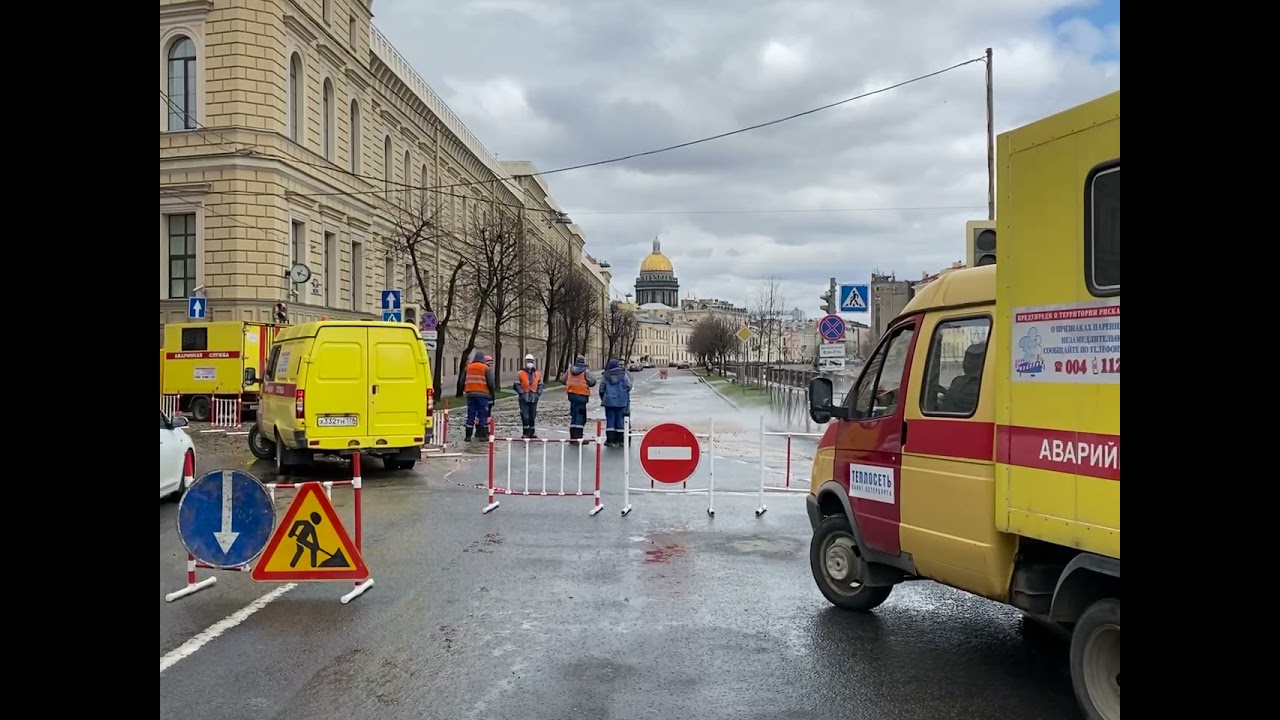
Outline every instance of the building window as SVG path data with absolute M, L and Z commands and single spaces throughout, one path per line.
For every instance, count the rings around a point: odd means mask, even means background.
M 168 215 L 169 298 L 184 298 L 189 297 L 196 285 L 196 214 Z
M 1120 164 L 1117 160 L 1099 166 L 1090 173 L 1086 182 L 1085 252 L 1086 264 L 1086 279 L 1091 293 L 1096 296 L 1114 296 L 1120 294 Z
M 937 324 L 930 343 L 920 404 L 921 414 L 965 418 L 973 416 L 978 407 L 982 377 L 991 323 L 990 316 L 946 319 Z
M 407 149 L 404 155 L 403 173 L 404 185 L 403 201 L 406 211 L 410 210 L 412 198 L 412 191 L 409 173 L 411 170 L 411 157 L 410 153 Z
M 364 250 L 363 243 L 353 240 L 351 244 L 352 262 L 352 299 L 351 310 L 358 312 L 363 312 L 365 303 L 364 276 L 365 271 L 364 264 Z
M 196 95 L 197 89 L 196 66 L 196 46 L 190 38 L 180 37 L 172 43 L 168 52 L 167 91 L 169 113 L 168 130 L 173 131 L 190 130 L 196 128 Z
M 332 0 L 322 0 L 322 16 L 325 23 L 330 24 L 332 20 Z
M 331 79 L 327 78 L 323 81 L 322 92 L 322 153 L 326 160 L 332 161 L 335 153 L 335 135 L 334 131 L 335 119 L 334 88 Z
M 383 289 L 396 289 L 395 278 L 395 270 L 394 259 L 390 252 L 385 256 L 384 265 L 384 276 Z
M 349 42 L 350 47 L 354 50 L 358 47 L 358 27 L 356 18 L 354 14 L 349 16 L 348 28 Z
M 362 155 L 361 120 L 358 102 L 353 99 L 350 108 L 350 168 L 352 173 L 360 174 Z
M 306 250 L 306 227 L 304 222 L 294 220 L 291 224 L 291 243 L 290 266 L 301 263 L 305 264 Z
M 336 233 L 330 232 L 324 232 L 324 286 L 323 302 L 326 307 L 334 307 L 339 297 L 339 256 Z
M 303 123 L 303 100 L 304 96 L 302 91 L 303 75 L 302 61 L 299 55 L 295 53 L 290 57 L 289 76 L 289 138 L 295 142 L 300 142 L 301 131 Z
M 427 189 L 429 182 L 428 166 L 424 164 L 421 169 L 420 178 L 420 183 L 421 187 L 419 191 L 419 199 L 421 215 L 426 218 L 428 213 L 427 193 Z
M 415 295 L 416 283 L 411 263 L 405 263 L 404 268 L 405 285 L 404 292 L 404 301 L 413 301 Z
M 391 137 L 387 135 L 384 140 L 383 168 L 385 192 L 389 200 L 390 196 L 393 173 L 392 144 Z

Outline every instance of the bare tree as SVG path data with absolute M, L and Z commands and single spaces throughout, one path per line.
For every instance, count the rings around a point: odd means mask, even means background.
M 769 363 L 773 362 L 776 349 L 781 340 L 781 322 L 779 317 L 785 306 L 780 284 L 776 276 L 769 276 L 757 294 L 754 311 L 759 329 L 759 340 L 755 344 L 757 351 L 757 359 Z
M 590 342 L 593 329 L 601 320 L 601 298 L 587 271 L 581 268 L 575 268 L 567 275 L 562 292 L 563 300 L 558 314 L 563 326 L 565 339 L 559 365 L 567 367 L 573 355 L 581 354 L 585 355 Z
M 725 361 L 738 345 L 739 341 L 735 328 L 729 321 L 719 317 L 712 316 L 699 321 L 687 343 L 688 351 L 699 359 L 699 365 L 710 361 L 717 365 L 723 375 Z
M 495 381 L 501 386 L 501 373 L 505 328 L 509 322 L 522 316 L 524 308 L 523 298 L 527 296 L 527 276 L 524 260 L 522 230 L 518 218 L 510 212 L 495 209 L 488 221 L 477 229 L 476 235 L 483 250 L 482 255 L 488 280 L 492 283 L 487 298 L 478 307 L 487 309 L 493 324 L 492 331 Z
M 556 248 L 543 248 L 529 263 L 531 272 L 528 284 L 529 294 L 538 302 L 544 313 L 546 336 L 545 363 L 549 366 L 558 359 L 556 350 L 561 350 L 560 355 L 567 355 L 566 346 L 570 344 L 567 323 L 563 310 L 569 298 L 567 290 L 575 270 L 570 256 Z
M 625 308 L 620 302 L 612 301 L 605 319 L 604 327 L 607 343 L 607 356 L 624 362 L 628 360 L 633 349 L 638 327 L 638 322 L 633 312 Z

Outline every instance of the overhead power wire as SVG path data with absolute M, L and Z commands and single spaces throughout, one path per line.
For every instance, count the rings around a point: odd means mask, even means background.
M 590 162 L 550 169 L 533 173 L 512 175 L 511 180 L 538 177 L 611 164 L 669 152 L 706 143 L 784 123 L 933 78 L 971 64 L 985 62 L 985 55 L 958 62 L 953 65 L 886 86 L 772 120 L 705 137 L 668 146 Z M 374 182 L 383 183 L 406 189 L 430 191 L 492 183 L 508 179 L 500 176 L 490 179 L 424 186 L 399 182 L 346 170 L 332 163 L 317 163 L 253 151 L 254 154 L 292 163 L 315 167 Z M 439 120 L 413 107 L 413 112 L 429 123 L 434 124 Z M 378 82 L 394 91 L 380 76 Z

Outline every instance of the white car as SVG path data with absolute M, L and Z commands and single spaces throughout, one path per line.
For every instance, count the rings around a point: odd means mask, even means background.
M 181 416 L 169 418 L 162 412 L 160 416 L 160 495 L 161 499 L 173 494 L 180 494 L 185 491 L 184 466 L 186 457 L 190 456 L 193 469 L 195 461 L 195 453 L 193 444 L 185 429 L 188 423 L 186 418 Z

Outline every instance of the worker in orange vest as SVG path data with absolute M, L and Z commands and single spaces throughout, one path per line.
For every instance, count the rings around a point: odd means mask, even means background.
M 467 416 L 465 430 L 465 441 L 471 441 L 474 433 L 476 439 L 487 440 L 489 435 L 488 429 L 490 410 L 495 392 L 495 381 L 491 366 L 486 365 L 484 352 L 476 352 L 472 361 L 467 367 L 464 378 L 464 391 L 467 402 Z
M 524 360 L 524 366 L 519 372 L 513 388 L 518 398 L 524 438 L 536 438 L 535 424 L 538 402 L 544 389 L 542 374 L 537 370 L 534 357 L 529 353 Z
M 589 373 L 585 356 L 577 355 L 573 364 L 566 372 L 563 379 L 569 401 L 570 417 L 570 440 L 582 440 L 587 416 L 587 407 L 590 396 L 590 389 L 596 386 L 597 381 Z

